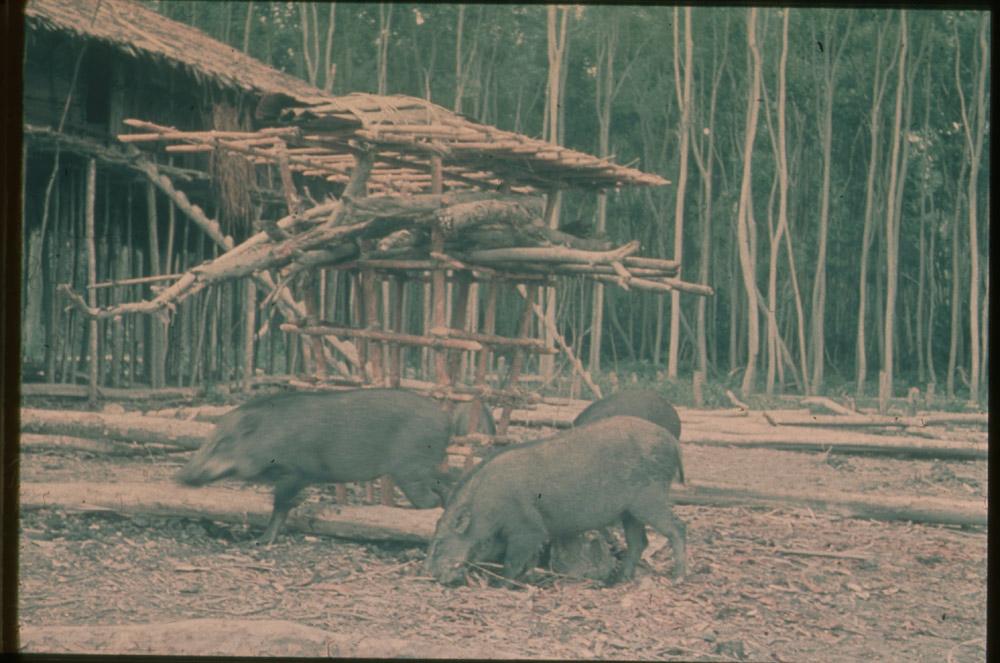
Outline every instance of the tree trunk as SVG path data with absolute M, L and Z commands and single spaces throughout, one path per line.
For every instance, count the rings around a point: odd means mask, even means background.
M 679 262 L 683 259 L 683 242 L 684 208 L 688 174 L 688 155 L 690 139 L 690 127 L 692 107 L 693 49 L 693 38 L 691 32 L 691 6 L 684 8 L 685 45 L 683 90 L 681 86 L 679 47 L 679 9 L 674 7 L 674 80 L 681 111 L 679 131 L 679 169 L 675 207 L 674 242 L 674 252 L 673 259 Z M 670 332 L 667 365 L 667 374 L 669 379 L 676 379 L 678 372 L 678 356 L 680 336 L 680 292 L 675 290 L 671 294 Z M 682 277 L 679 270 L 678 277 Z
M 250 40 L 253 24 L 253 16 L 254 4 L 253 0 L 250 0 L 247 4 L 247 10 L 244 27 L 242 50 L 243 53 L 249 54 L 249 48 Z
M 885 35 L 884 28 L 880 27 L 878 31 L 875 52 L 875 67 L 873 77 L 872 105 L 869 116 L 870 153 L 867 179 L 860 265 L 856 344 L 856 396 L 863 397 L 867 371 L 866 313 L 869 256 L 874 227 L 875 178 L 878 167 L 879 137 L 881 122 L 881 105 L 887 86 L 888 74 L 895 63 L 890 64 L 889 69 L 883 73 L 880 67 L 882 58 L 881 54 Z
M 393 4 L 389 3 L 381 3 L 378 5 L 379 11 L 379 23 L 378 44 L 377 65 L 378 79 L 377 90 L 379 95 L 387 95 L 387 70 L 388 52 Z
M 979 58 L 974 58 L 974 70 L 977 75 L 977 86 L 974 100 L 975 106 L 971 119 L 966 108 L 964 92 L 959 73 L 960 42 L 956 25 L 955 30 L 956 57 L 955 61 L 956 79 L 966 143 L 966 155 L 970 166 L 967 195 L 968 217 L 968 251 L 970 260 L 969 291 L 969 356 L 971 364 L 969 376 L 969 399 L 975 403 L 979 400 L 980 361 L 979 286 L 978 215 L 978 175 L 985 131 L 986 111 L 986 91 L 985 86 L 989 48 L 987 37 L 990 17 L 984 14 L 980 21 L 979 40 Z
M 950 298 L 951 306 L 949 351 L 946 378 L 946 392 L 949 399 L 954 398 L 954 378 L 958 355 L 958 349 L 960 330 L 960 312 L 961 298 L 960 283 L 962 268 L 962 261 L 960 255 L 960 234 L 958 229 L 961 212 L 962 193 L 961 189 L 966 170 L 967 161 L 963 160 L 960 169 L 959 175 L 956 181 L 955 202 L 955 209 L 951 224 L 951 294 Z
M 902 134 L 903 95 L 906 81 L 905 74 L 908 43 L 906 10 L 900 10 L 900 37 L 899 62 L 890 165 L 885 229 L 886 251 L 886 266 L 885 323 L 883 358 L 883 370 L 886 375 L 886 380 L 883 384 L 887 394 L 880 394 L 880 398 L 891 396 L 893 383 L 894 361 L 894 344 L 896 295 L 898 274 L 898 227 L 900 220 L 896 210 L 897 184 L 899 177 L 900 153 Z
M 832 47 L 836 41 L 833 36 L 834 18 L 833 10 L 828 10 L 830 19 L 826 26 L 826 46 L 823 50 L 823 71 L 824 84 L 820 128 L 820 140 L 822 148 L 822 177 L 818 236 L 817 259 L 812 291 L 811 332 L 812 368 L 811 391 L 818 394 L 822 389 L 825 360 L 825 300 L 827 280 L 826 270 L 832 161 L 833 110 L 838 66 L 850 33 L 850 18 L 842 40 L 834 53 Z
M 746 398 L 753 390 L 757 356 L 759 349 L 759 324 L 752 242 L 753 238 L 752 191 L 752 155 L 758 119 L 760 90 L 761 86 L 761 59 L 756 39 L 757 8 L 751 7 L 748 11 L 748 45 L 753 61 L 752 81 L 747 100 L 747 113 L 743 159 L 743 172 L 737 219 L 737 238 L 740 262 L 747 299 L 747 320 L 748 324 L 747 343 L 748 352 L 746 366 L 741 387 L 741 394 Z

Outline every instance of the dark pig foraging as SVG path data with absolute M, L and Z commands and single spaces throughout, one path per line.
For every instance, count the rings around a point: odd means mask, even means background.
M 213 436 L 200 448 L 175 478 L 181 483 L 199 486 L 227 477 L 274 484 L 274 509 L 261 541 L 271 544 L 293 508 L 299 503 L 301 490 L 310 484 L 367 481 L 389 474 L 415 508 L 431 508 L 443 503 L 450 488 L 448 478 L 437 468 L 446 458 L 450 421 L 448 413 L 433 399 L 407 391 L 387 389 L 368 389 L 339 392 L 313 393 L 286 393 L 258 398 L 231 411 L 218 421 Z
M 465 401 L 455 405 L 452 414 L 452 436 L 462 436 L 469 433 L 469 418 L 477 401 Z M 478 402 L 479 414 L 476 429 L 473 433 L 479 433 L 492 436 L 496 434 L 495 422 L 491 409 L 483 403 Z
M 501 559 L 506 578 L 516 579 L 536 563 L 542 546 L 547 542 L 622 522 L 627 548 L 622 564 L 621 578 L 631 579 L 646 543 L 645 524 L 667 537 L 672 547 L 675 578 L 685 575 L 685 525 L 673 515 L 668 500 L 670 482 L 682 473 L 680 449 L 675 437 L 666 429 L 637 417 L 613 417 L 507 450 L 480 464 L 460 482 L 436 527 L 426 562 L 427 571 L 442 583 L 455 584 L 464 580 L 466 564 Z
M 676 410 L 665 398 L 655 391 L 647 389 L 630 389 L 617 392 L 592 403 L 578 415 L 573 426 L 578 427 L 592 422 L 614 416 L 634 416 L 654 423 L 671 432 L 676 439 L 681 440 L 681 422 Z

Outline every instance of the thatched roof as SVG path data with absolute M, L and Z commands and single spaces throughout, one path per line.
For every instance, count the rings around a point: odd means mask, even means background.
M 574 186 L 607 189 L 628 185 L 667 185 L 666 179 L 564 147 L 478 123 L 423 99 L 400 95 L 388 96 L 357 94 L 334 97 L 297 78 L 278 71 L 192 27 L 178 23 L 131 0 L 30 0 L 25 9 L 29 27 L 59 31 L 104 42 L 134 57 L 147 57 L 186 69 L 199 79 L 260 94 L 265 119 L 294 126 L 300 131 L 282 136 L 288 145 L 292 170 L 336 182 L 347 182 L 358 142 L 372 146 L 378 155 L 372 182 L 379 191 L 413 193 L 430 190 L 430 156 L 441 157 L 446 188 L 492 188 L 510 184 L 517 190 L 546 190 Z M 203 151 L 197 148 L 226 149 L 228 141 L 211 132 L 197 131 L 198 138 L 172 136 L 188 146 L 173 146 L 172 151 Z M 266 132 L 264 138 L 244 135 L 234 142 L 244 151 L 250 145 L 270 147 Z M 258 163 L 275 160 L 273 155 L 256 148 L 253 153 Z
M 284 94 L 306 103 L 319 101 L 327 97 L 318 89 L 299 79 L 276 70 L 190 26 L 172 20 L 138 3 L 127 0 L 29 0 L 24 10 L 28 27 L 70 33 L 81 38 L 95 39 L 123 51 L 133 57 L 147 57 L 186 69 L 199 80 L 210 79 L 222 85 L 265 94 Z

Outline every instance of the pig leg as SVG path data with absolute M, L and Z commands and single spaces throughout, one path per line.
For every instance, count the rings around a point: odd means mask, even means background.
M 686 525 L 674 515 L 668 503 L 662 502 L 659 508 L 642 506 L 637 509 L 632 509 L 633 515 L 650 526 L 669 540 L 672 549 L 674 565 L 673 579 L 682 579 L 686 572 Z M 631 553 L 631 543 L 629 547 Z
M 636 566 L 648 542 L 645 532 L 645 524 L 627 512 L 622 517 L 622 521 L 626 543 L 626 553 L 623 560 L 621 574 L 621 580 L 631 580 L 634 576 Z
M 545 530 L 532 529 L 523 530 L 507 537 L 503 569 L 504 578 L 515 579 L 521 576 L 536 564 L 540 550 L 546 540 Z
M 300 494 L 305 485 L 299 478 L 288 477 L 280 480 L 276 483 L 274 491 L 273 511 L 265 531 L 258 540 L 258 543 L 263 543 L 269 546 L 274 542 L 279 531 L 287 520 L 290 510 L 302 501 Z

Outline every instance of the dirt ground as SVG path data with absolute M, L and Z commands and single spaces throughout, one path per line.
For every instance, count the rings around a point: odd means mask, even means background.
M 200 521 L 40 509 L 21 513 L 19 617 L 25 651 L 63 651 L 49 627 L 171 623 L 200 618 L 214 624 L 258 619 L 262 629 L 289 622 L 362 642 L 400 641 L 396 654 L 423 656 L 719 660 L 835 660 L 976 661 L 985 659 L 987 540 L 985 531 L 839 518 L 801 508 L 727 508 L 680 506 L 674 512 L 688 524 L 688 577 L 682 584 L 669 581 L 669 546 L 655 534 L 634 582 L 607 587 L 537 573 L 530 588 L 510 590 L 474 580 L 469 587 L 445 588 L 423 575 L 424 548 L 360 543 L 286 532 L 271 549 L 256 547 L 247 528 Z M 985 499 L 987 492 L 987 462 L 915 461 L 682 445 L 688 478 L 748 487 Z M 165 481 L 183 464 L 184 454 L 113 459 L 72 452 L 23 454 L 21 481 Z M 178 637 L 157 654 L 222 654 L 228 645 L 191 644 Z M 332 500 L 332 489 L 316 488 L 309 499 Z M 359 648 L 350 655 L 385 655 L 385 650 Z M 288 653 L 261 645 L 260 654 Z

